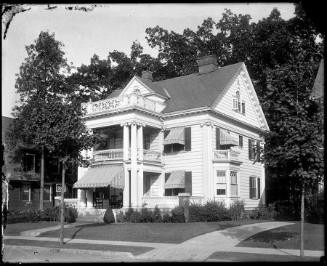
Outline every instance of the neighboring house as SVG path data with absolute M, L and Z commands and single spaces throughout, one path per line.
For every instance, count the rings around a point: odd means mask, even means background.
M 6 195 L 9 194 L 8 203 L 8 210 L 23 210 L 28 206 L 34 209 L 38 209 L 40 204 L 39 202 L 40 194 L 40 162 L 41 158 L 40 151 L 35 146 L 18 144 L 14 149 L 10 150 L 6 142 L 5 135 L 13 121 L 13 118 L 2 116 L 2 142 L 4 145 L 4 161 L 5 163 L 2 170 L 9 182 L 9 184 Z M 47 155 L 45 159 L 44 201 L 44 208 L 54 206 L 54 200 L 55 196 L 60 196 L 61 180 L 61 166 L 57 158 L 49 155 Z M 65 197 L 68 198 L 75 196 L 71 185 L 77 180 L 77 170 L 70 167 L 66 176 L 66 190 Z
M 322 151 L 324 148 L 324 59 L 322 59 L 319 66 L 315 80 L 311 95 L 311 99 L 312 99 L 318 103 L 320 110 L 319 110 L 321 114 L 321 125 L 320 125 L 322 129 L 323 139 L 321 147 Z M 324 188 L 324 182 L 320 182 L 318 186 L 318 192 L 322 192 Z
M 204 203 L 209 200 L 222 201 L 228 205 L 236 200 L 244 200 L 246 209 L 256 208 L 260 202 L 265 204 L 265 169 L 263 164 L 257 161 L 259 153 L 255 152 L 264 144 L 263 133 L 270 131 L 244 62 L 218 68 L 215 56 L 206 56 L 198 60 L 199 72 L 185 76 L 154 82 L 150 71 L 144 71 L 142 77 L 134 76 L 124 89 L 114 92 L 107 99 L 83 104 L 86 111 L 84 118 L 87 127 L 103 135 L 103 141 L 82 155 L 91 163 L 89 167 L 79 168 L 78 180 L 73 187 L 78 189 L 79 210 L 112 207 L 136 208 L 147 207 L 172 208 L 178 205 L 178 193 L 189 193 L 191 202 Z

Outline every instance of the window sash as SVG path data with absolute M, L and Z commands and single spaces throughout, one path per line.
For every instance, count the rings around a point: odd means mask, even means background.
M 230 191 L 231 196 L 237 196 L 238 194 L 238 185 L 236 184 L 231 184 L 230 187 L 231 190 Z
M 243 136 L 241 135 L 239 135 L 239 147 L 242 148 L 243 148 Z
M 21 190 L 20 197 L 21 195 L 21 200 L 25 201 L 29 201 L 30 199 L 30 186 L 28 185 L 22 185 Z
M 242 114 L 245 114 L 245 102 L 242 102 Z
M 250 199 L 256 199 L 257 197 L 257 178 L 255 177 L 250 177 L 250 185 L 249 183 L 250 187 L 249 185 L 250 195 Z

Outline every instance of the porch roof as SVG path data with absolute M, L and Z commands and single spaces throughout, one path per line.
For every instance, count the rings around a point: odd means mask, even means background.
M 174 144 L 176 143 L 180 144 L 185 145 L 184 127 L 178 127 L 178 128 L 174 128 L 170 129 L 169 133 L 168 134 L 164 140 L 164 145 L 170 144 Z
M 185 171 L 183 170 L 180 170 L 176 171 L 172 171 L 165 184 L 165 189 L 176 188 L 185 188 Z
M 87 188 L 104 187 L 111 186 L 117 188 L 124 189 L 124 169 L 122 164 L 118 165 L 102 165 L 90 167 L 82 178 L 76 182 L 73 186 L 73 188 Z

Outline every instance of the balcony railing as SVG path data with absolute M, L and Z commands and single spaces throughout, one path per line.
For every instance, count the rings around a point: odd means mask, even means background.
M 227 149 L 229 150 L 215 150 L 214 153 L 214 160 L 217 161 L 226 161 L 235 160 L 239 160 L 239 156 L 240 152 L 233 150 Z
M 148 150 L 143 150 L 143 159 L 146 160 L 151 161 L 155 161 L 160 162 L 161 160 L 161 153 L 156 151 Z
M 90 114 L 108 111 L 116 110 L 121 108 L 128 107 L 137 106 L 155 112 L 159 112 L 166 106 L 161 103 L 154 101 L 137 94 L 133 93 L 132 94 L 120 96 L 121 97 L 111 98 L 94 102 L 83 103 L 82 108 L 86 110 L 86 114 Z
M 106 150 L 94 151 L 93 154 L 93 158 L 95 162 L 101 161 L 112 160 L 118 160 L 123 159 L 123 149 L 108 149 L 110 150 Z

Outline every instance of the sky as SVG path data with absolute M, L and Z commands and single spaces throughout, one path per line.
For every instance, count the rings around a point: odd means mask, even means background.
M 48 31 L 55 34 L 55 38 L 64 44 L 63 50 L 68 61 L 78 68 L 81 64 L 89 64 L 92 56 L 96 54 L 102 59 L 106 59 L 110 51 L 117 50 L 129 55 L 132 43 L 136 40 L 144 47 L 143 52 L 153 56 L 157 56 L 157 51 L 149 47 L 145 38 L 145 28 L 159 26 L 170 31 L 181 33 L 187 28 L 195 31 L 205 18 L 211 17 L 215 21 L 219 21 L 226 7 L 236 14 L 249 14 L 252 18 L 252 22 L 256 22 L 261 19 L 268 16 L 274 7 L 277 7 L 284 19 L 294 17 L 295 6 L 291 3 L 253 3 L 249 4 L 243 3 L 211 3 L 209 4 L 109 4 L 97 5 L 92 11 L 86 12 L 78 10 L 66 10 L 67 5 L 57 5 L 57 9 L 46 10 L 46 5 L 23 5 L 32 9 L 15 15 L 9 27 L 6 38 L 2 40 L 2 115 L 12 117 L 11 113 L 14 106 L 19 98 L 15 91 L 16 74 L 27 55 L 25 47 L 33 43 L 41 31 Z M 91 5 L 78 5 L 84 7 L 91 7 Z

